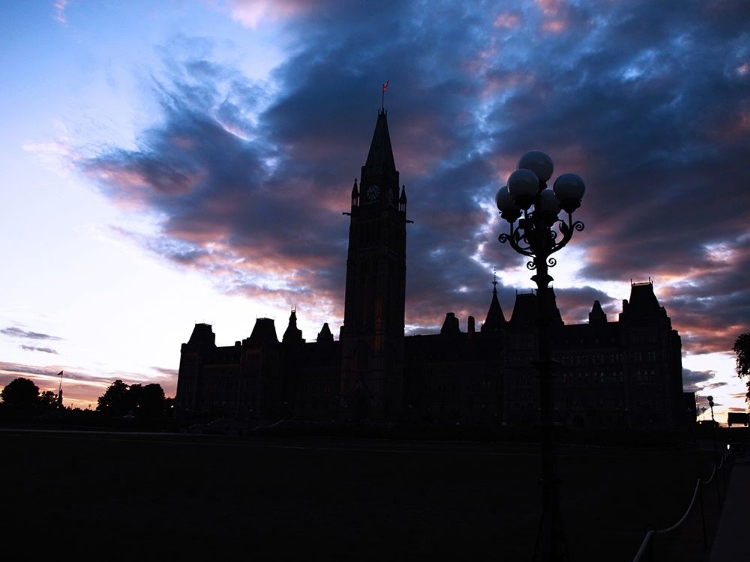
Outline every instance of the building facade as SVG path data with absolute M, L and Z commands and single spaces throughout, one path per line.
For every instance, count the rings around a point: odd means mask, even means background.
M 496 280 L 485 319 L 478 330 L 475 319 L 469 316 L 467 332 L 461 332 L 455 314 L 447 313 L 439 334 L 404 336 L 406 268 L 407 197 L 394 161 L 385 110 L 380 109 L 366 162 L 351 190 L 350 222 L 346 274 L 344 322 L 337 341 L 326 322 L 314 342 L 306 342 L 297 326 L 296 310 L 292 310 L 283 337 L 279 341 L 273 319 L 258 318 L 249 338 L 225 347 L 216 345 L 211 325 L 197 323 L 188 342 L 182 345 L 175 406 L 183 418 L 231 418 L 247 424 L 285 420 L 356 421 L 371 423 L 473 424 L 493 427 L 530 425 L 539 422 L 539 383 L 532 361 L 536 358 L 536 293 L 517 294 L 512 314 L 507 321 L 497 298 Z M 586 324 L 565 325 L 556 306 L 552 334 L 553 358 L 558 362 L 554 381 L 555 415 L 560 423 L 583 427 L 666 428 L 683 426 L 686 419 L 682 383 L 681 340 L 649 282 L 631 284 L 631 294 L 616 322 L 607 318 L 598 301 L 594 302 Z

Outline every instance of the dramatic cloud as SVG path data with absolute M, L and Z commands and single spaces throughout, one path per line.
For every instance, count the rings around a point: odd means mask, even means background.
M 367 155 L 384 80 L 390 83 L 385 99 L 396 162 L 409 198 L 407 321 L 410 331 L 436 330 L 448 310 L 483 321 L 491 298 L 493 272 L 523 269 L 524 261 L 496 240 L 502 228 L 492 201 L 522 153 L 535 148 L 548 152 L 556 165 L 555 175 L 571 170 L 585 178 L 588 189 L 578 216 L 587 226 L 572 242 L 578 249 L 576 281 L 554 285 L 565 321 L 582 322 L 597 299 L 613 321 L 621 310 L 620 298 L 610 294 L 612 287 L 650 279 L 689 352 L 729 351 L 736 334 L 750 330 L 750 265 L 747 181 L 750 131 L 750 43 L 743 2 L 543 2 L 494 3 L 392 2 L 373 4 L 354 2 L 230 2 L 231 16 L 253 29 L 266 19 L 283 25 L 287 55 L 266 83 L 249 79 L 200 40 L 201 48 L 189 49 L 190 39 L 180 37 L 180 56 L 167 45 L 162 51 L 165 71 L 153 74 L 149 85 L 162 112 L 159 120 L 141 131 L 134 147 L 108 147 L 76 162 L 122 208 L 158 217 L 160 230 L 155 236 L 122 232 L 176 265 L 206 272 L 223 290 L 300 308 L 300 316 L 337 325 L 342 317 L 349 192 Z M 530 280 L 521 286 L 498 286 L 506 317 L 510 317 L 515 292 L 531 290 Z M 686 386 L 706 385 L 711 374 L 686 372 Z M 573 258 L 567 248 L 558 255 L 560 264 Z
M 683 369 L 682 379 L 683 377 L 683 387 L 686 392 L 695 392 L 698 390 L 703 388 L 714 377 L 715 373 L 712 371 L 694 371 L 687 369 Z

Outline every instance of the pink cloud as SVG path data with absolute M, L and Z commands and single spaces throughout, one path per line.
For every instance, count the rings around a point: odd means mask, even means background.
M 507 12 L 498 15 L 493 24 L 496 27 L 500 27 L 508 29 L 517 28 L 520 24 L 521 18 L 516 14 L 512 14 Z
M 60 23 L 67 24 L 67 17 L 65 12 L 70 0 L 58 0 L 53 4 L 54 10 L 54 19 Z
M 312 11 L 315 4 L 305 0 L 233 0 L 229 2 L 231 17 L 235 20 L 240 22 L 244 26 L 255 29 L 261 21 L 266 20 L 273 21 Z

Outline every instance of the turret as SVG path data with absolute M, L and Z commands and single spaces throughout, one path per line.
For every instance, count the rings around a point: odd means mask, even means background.
M 452 336 L 460 334 L 459 320 L 458 319 L 453 312 L 447 312 L 443 325 L 441 328 L 440 334 L 446 336 Z
M 482 332 L 497 332 L 502 330 L 506 326 L 506 321 L 497 296 L 497 279 L 495 274 L 493 280 L 493 291 L 491 303 L 484 323 L 481 329 Z
M 407 207 L 407 198 L 405 190 L 405 185 L 402 185 L 400 198 L 399 199 L 399 211 L 406 213 Z
M 602 308 L 599 300 L 595 300 L 591 311 L 589 314 L 589 324 L 607 323 L 607 318 Z
M 304 343 L 305 340 L 302 338 L 302 334 L 301 330 L 297 328 L 296 309 L 292 309 L 289 320 L 288 326 L 283 336 L 282 341 L 285 343 Z
M 328 324 L 329 323 L 324 323 L 322 328 L 320 332 L 318 333 L 317 338 L 317 342 L 333 342 L 333 335 Z
M 351 207 L 353 208 L 359 205 L 359 191 L 358 186 L 357 179 L 355 178 L 352 190 L 351 197 Z

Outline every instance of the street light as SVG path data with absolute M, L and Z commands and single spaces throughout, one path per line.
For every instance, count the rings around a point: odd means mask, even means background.
M 719 467 L 719 458 L 717 444 L 716 427 L 717 425 L 715 421 L 714 414 L 714 403 L 713 396 L 707 396 L 707 400 L 710 408 L 711 414 L 711 427 L 713 444 L 714 454 L 714 460 L 717 471 Z M 718 480 L 718 474 L 717 476 L 716 482 L 717 488 L 717 493 L 718 503 L 721 510 L 721 492 Z
M 573 220 L 573 212 L 579 208 L 585 189 L 584 181 L 576 174 L 562 174 L 556 179 L 552 188 L 548 188 L 547 181 L 551 178 L 554 168 L 551 158 L 542 151 L 531 151 L 520 157 L 516 171 L 510 174 L 506 186 L 501 187 L 496 196 L 496 203 L 502 218 L 509 224 L 509 231 L 498 238 L 501 243 L 508 243 L 517 253 L 530 257 L 527 268 L 536 272 L 531 278 L 537 284 L 537 332 L 538 358 L 534 363 L 539 375 L 540 391 L 540 427 L 542 431 L 542 516 L 533 560 L 546 561 L 568 561 L 567 547 L 562 525 L 559 496 L 559 482 L 557 474 L 553 411 L 554 407 L 552 374 L 556 363 L 551 357 L 552 294 L 549 284 L 553 279 L 547 270 L 557 264 L 552 254 L 560 250 L 571 240 L 573 233 L 585 229 L 582 222 Z M 561 212 L 568 216 L 560 219 Z

